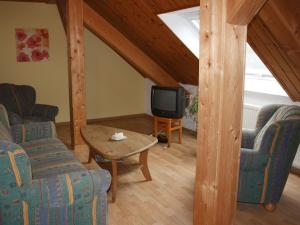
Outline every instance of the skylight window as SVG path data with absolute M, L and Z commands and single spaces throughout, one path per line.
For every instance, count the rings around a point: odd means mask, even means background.
M 173 32 L 191 51 L 193 54 L 199 58 L 199 38 L 200 22 L 199 18 L 200 12 L 200 7 L 194 7 L 192 8 L 186 9 L 158 15 L 161 19 Z M 276 95 L 287 96 L 286 92 L 282 88 L 265 65 L 256 54 L 251 47 L 247 43 L 246 55 L 245 90 L 246 91 L 262 93 Z

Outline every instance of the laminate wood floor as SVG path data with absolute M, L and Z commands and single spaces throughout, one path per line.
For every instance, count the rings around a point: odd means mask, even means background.
M 119 166 L 118 188 L 117 199 L 115 203 L 109 202 L 109 225 L 192 225 L 193 200 L 196 150 L 196 137 L 192 134 L 184 131 L 183 144 L 172 143 L 171 148 L 165 148 L 166 144 L 159 144 L 152 148 L 149 153 L 149 166 L 153 180 L 149 182 L 145 182 L 141 171 L 135 166 L 130 167 L 122 165 Z M 236 225 L 300 225 L 300 177 L 291 174 L 289 178 L 281 200 L 275 212 L 271 213 L 264 210 L 261 206 L 257 205 L 238 203 L 236 219 Z M 152 123 L 149 118 L 140 118 L 111 121 L 107 121 L 100 124 L 113 126 L 134 131 L 144 132 L 148 134 L 151 130 Z M 60 126 L 58 129 L 58 135 L 66 144 L 70 144 L 69 130 L 68 126 Z M 131 162 L 138 159 L 134 157 L 127 160 Z M 96 167 L 93 163 L 88 168 Z M 176 133 L 172 139 L 177 140 Z

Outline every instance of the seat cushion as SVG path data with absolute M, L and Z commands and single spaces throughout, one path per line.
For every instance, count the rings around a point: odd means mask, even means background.
M 65 145 L 58 139 L 54 138 L 49 139 L 41 139 L 33 141 L 22 143 L 21 146 L 26 152 L 29 157 L 31 163 L 32 173 L 33 179 L 43 178 L 46 177 L 78 171 L 86 171 L 86 168 L 79 162 L 71 151 L 67 149 Z

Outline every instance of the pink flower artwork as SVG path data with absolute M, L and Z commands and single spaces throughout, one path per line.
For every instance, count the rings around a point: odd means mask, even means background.
M 16 28 L 15 31 L 16 43 L 17 57 L 16 55 L 17 62 L 33 62 L 48 61 L 49 59 L 49 34 L 47 29 L 26 29 Z

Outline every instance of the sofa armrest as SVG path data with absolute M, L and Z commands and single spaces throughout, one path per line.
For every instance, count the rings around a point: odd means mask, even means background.
M 43 118 L 42 119 L 42 121 L 54 121 L 56 116 L 57 116 L 59 110 L 57 106 L 48 105 L 42 104 L 35 104 L 32 110 L 32 116 L 37 117 Z
M 56 130 L 55 126 L 53 122 L 31 122 L 33 123 L 21 124 L 11 126 L 11 134 L 15 143 L 21 143 L 39 139 L 48 138 L 56 138 Z
M 252 129 L 243 129 L 242 132 L 242 137 L 241 148 L 243 148 L 252 149 L 254 145 L 254 141 L 256 136 L 256 131 Z
M 242 148 L 240 154 L 240 170 L 247 171 L 255 171 L 264 170 L 264 169 L 267 164 L 269 159 L 269 155 L 267 154 L 262 153 L 256 150 L 250 149 Z
M 48 206 L 51 208 L 61 207 L 65 207 L 69 205 L 87 203 L 91 203 L 95 198 L 106 193 L 110 185 L 111 177 L 108 171 L 101 169 L 96 170 L 75 172 L 60 175 L 53 177 L 48 178 L 34 179 L 31 185 L 23 190 L 22 196 L 24 196 L 23 201 L 26 201 L 30 207 L 39 207 Z

